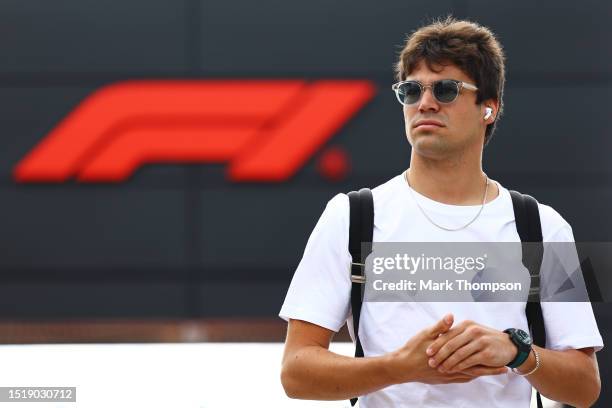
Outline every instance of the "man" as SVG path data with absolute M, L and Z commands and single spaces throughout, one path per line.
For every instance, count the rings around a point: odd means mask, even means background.
M 363 302 L 359 331 L 365 357 L 357 358 L 338 355 L 328 350 L 331 337 L 348 321 L 351 331 L 350 289 L 348 240 L 349 228 L 349 202 L 346 194 L 338 194 L 328 204 L 311 235 L 279 315 L 289 322 L 282 367 L 281 380 L 287 395 L 293 398 L 323 400 L 341 400 L 359 396 L 361 407 L 529 407 L 532 386 L 548 398 L 580 407 L 590 406 L 598 399 L 600 382 L 595 354 L 603 345 L 589 302 L 541 302 L 547 337 L 546 348 L 534 346 L 513 372 L 506 367 L 518 358 L 519 347 L 504 330 L 508 328 L 527 330 L 524 302 L 455 303 L 397 302 Z M 504 58 L 501 46 L 489 30 L 474 23 L 448 18 L 419 29 L 410 36 L 399 58 L 395 91 L 402 104 L 407 138 L 412 147 L 410 168 L 374 189 L 374 242 L 519 242 L 509 190 L 486 176 L 482 169 L 482 150 L 490 139 L 503 107 Z M 574 242 L 571 226 L 548 205 L 538 204 L 544 242 Z

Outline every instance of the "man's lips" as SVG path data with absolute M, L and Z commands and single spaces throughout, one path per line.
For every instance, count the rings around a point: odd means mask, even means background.
M 416 122 L 413 127 L 416 128 L 422 126 L 431 126 L 444 127 L 444 125 L 440 122 L 432 120 L 420 120 Z

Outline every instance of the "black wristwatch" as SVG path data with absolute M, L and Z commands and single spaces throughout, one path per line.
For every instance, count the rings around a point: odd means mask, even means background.
M 515 358 L 506 365 L 512 369 L 518 367 L 526 361 L 531 351 L 532 345 L 532 341 L 530 335 L 526 332 L 520 329 L 510 328 L 503 331 L 508 334 L 511 340 L 518 348 L 518 352 Z

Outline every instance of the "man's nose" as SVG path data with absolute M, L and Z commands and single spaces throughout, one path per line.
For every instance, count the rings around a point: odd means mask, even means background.
M 419 102 L 419 112 L 432 111 L 439 111 L 439 104 L 433 95 L 433 91 L 432 91 L 431 87 L 427 87 L 424 91 Z

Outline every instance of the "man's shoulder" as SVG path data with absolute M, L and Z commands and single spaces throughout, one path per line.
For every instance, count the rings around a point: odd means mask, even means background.
M 572 229 L 570 225 L 562 215 L 555 209 L 551 206 L 543 203 L 538 202 L 542 228 L 542 232 L 544 241 L 549 241 L 556 234 L 563 230 L 572 235 Z
M 572 230 L 570 225 L 562 215 L 554 208 L 550 205 L 542 202 L 536 197 L 531 194 L 527 193 L 535 198 L 538 203 L 538 207 L 542 229 L 543 240 L 546 241 L 561 230 L 566 230 L 571 233 Z
M 401 174 L 395 176 L 383 183 L 371 189 L 375 200 L 378 198 L 386 198 L 389 196 L 396 196 L 398 188 L 400 188 L 403 182 L 403 178 Z
M 383 183 L 371 188 L 373 198 L 376 205 L 388 199 L 397 195 L 397 190 L 399 186 L 398 179 L 401 178 L 401 174 L 390 179 Z M 348 192 L 344 193 L 338 193 L 328 201 L 327 206 L 330 211 L 337 214 L 340 213 L 348 213 L 349 207 L 349 203 Z M 353 189 L 357 192 L 361 187 Z

